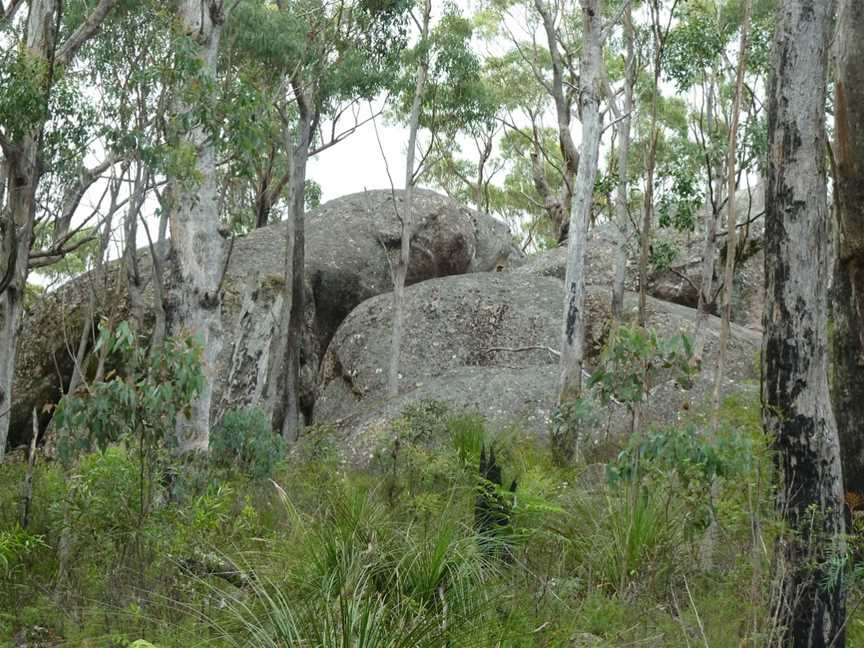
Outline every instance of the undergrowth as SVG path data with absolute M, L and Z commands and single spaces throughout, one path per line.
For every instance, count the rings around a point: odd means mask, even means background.
M 778 528 L 773 512 L 771 458 L 761 433 L 757 398 L 744 395 L 728 399 L 720 412 L 718 432 L 708 437 L 696 413 L 683 426 L 634 436 L 608 463 L 559 465 L 546 445 L 514 434 L 493 435 L 479 416 L 451 412 L 440 403 L 425 403 L 406 411 L 365 468 L 345 464 L 330 430 L 315 427 L 284 460 L 254 412 L 235 413 L 223 424 L 212 462 L 176 462 L 163 452 L 153 461 L 151 505 L 142 516 L 137 445 L 122 439 L 82 455 L 71 469 L 48 461 L 37 464 L 29 526 L 22 530 L 18 521 L 24 462 L 0 465 L 0 645 L 129 646 L 376 647 L 435 646 L 762 646 L 771 630 L 769 605 L 772 547 Z M 58 581 L 58 546 L 64 537 L 72 556 L 65 579 Z M 848 626 L 849 646 L 864 639 L 864 624 L 857 609 Z M 861 592 L 853 582 L 850 609 Z

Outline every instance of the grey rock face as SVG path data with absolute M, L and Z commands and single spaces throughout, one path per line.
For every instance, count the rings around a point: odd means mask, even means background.
M 402 208 L 402 193 L 380 190 L 346 196 L 329 202 L 306 214 L 307 304 L 302 401 L 311 408 L 321 355 L 342 320 L 360 303 L 391 288 L 389 260 L 398 253 L 400 229 L 395 208 Z M 283 224 L 275 224 L 235 239 L 225 277 L 223 307 L 224 348 L 217 361 L 218 380 L 212 406 L 217 415 L 229 407 L 253 403 L 260 397 L 269 362 L 270 343 L 280 311 L 286 230 Z M 19 341 L 10 440 L 12 447 L 30 436 L 30 409 L 58 400 L 72 373 L 72 363 L 93 276 L 83 275 L 44 298 L 27 313 Z M 492 217 L 460 206 L 450 199 L 428 191 L 415 192 L 415 228 L 408 284 L 440 276 L 504 269 L 523 256 L 514 248 L 508 228 Z M 108 285 L 117 288 L 101 300 L 96 316 L 109 315 L 116 321 L 129 317 L 129 307 L 116 262 L 106 267 Z M 148 304 L 152 298 L 149 253 L 143 250 L 141 267 Z
M 491 367 L 515 369 L 550 364 L 555 357 L 547 348 L 556 349 L 560 332 L 563 295 L 562 283 L 552 278 L 525 277 L 495 273 L 483 273 L 422 282 L 405 291 L 405 338 L 402 351 L 400 391 L 416 389 L 454 369 Z M 316 420 L 327 421 L 346 416 L 359 402 L 382 399 L 385 395 L 392 315 L 392 297 L 388 294 L 369 299 L 351 313 L 334 337 L 322 363 L 320 387 L 316 405 Z
M 700 235 L 694 234 L 687 235 L 661 228 L 656 234 L 657 240 L 672 243 L 679 252 L 670 268 L 659 271 L 649 269 L 649 294 L 659 299 L 695 308 L 698 301 L 698 288 L 701 282 L 701 257 L 704 245 Z M 733 321 L 744 326 L 760 329 L 764 291 L 764 258 L 761 251 L 762 237 L 762 220 L 758 219 L 746 227 L 740 228 L 739 238 L 743 244 L 739 252 L 733 290 Z M 602 224 L 590 230 L 586 243 L 586 285 L 606 287 L 611 292 L 614 277 L 615 247 L 615 234 L 612 224 Z M 512 271 L 517 274 L 556 277 L 563 280 L 566 267 L 567 247 L 556 247 L 530 256 Z M 627 290 L 638 290 L 637 272 L 638 254 L 635 241 L 631 241 L 628 250 L 628 259 L 625 286 Z M 725 241 L 719 239 L 715 267 L 715 292 L 722 277 L 722 270 L 725 263 Z M 742 220 L 749 209 L 747 203 L 738 205 Z M 752 206 L 749 211 L 755 215 L 761 213 L 761 202 Z M 754 197 L 763 195 L 760 190 Z M 745 200 L 739 197 L 739 204 Z
M 411 332 L 402 350 L 402 383 L 399 397 L 386 398 L 386 372 L 391 308 L 390 295 L 382 295 L 363 303 L 346 319 L 333 338 L 322 365 L 315 417 L 317 423 L 334 425 L 344 438 L 343 447 L 349 460 L 364 463 L 381 439 L 391 433 L 389 425 L 410 405 L 426 400 L 442 400 L 453 408 L 473 411 L 485 416 L 493 432 L 514 427 L 530 435 L 545 436 L 556 396 L 558 349 L 564 296 L 562 283 L 553 277 L 535 277 L 519 272 L 507 274 L 479 274 L 426 281 L 408 288 L 405 294 L 406 330 Z M 713 372 L 707 370 L 697 377 L 691 389 L 683 390 L 671 382 L 657 386 L 644 416 L 649 423 L 672 423 L 682 411 L 707 403 L 713 383 Z M 741 382 L 756 378 L 756 362 L 761 338 L 758 333 L 733 324 L 728 361 L 728 383 L 723 392 L 729 392 Z M 586 299 L 587 322 L 586 351 L 588 370 L 593 370 L 607 331 L 609 296 L 606 287 L 590 287 Z M 649 324 L 665 337 L 690 330 L 695 317 L 694 309 L 649 298 Z M 589 434 L 621 437 L 627 430 L 628 417 L 622 407 L 611 407 L 607 424 Z M 713 367 L 719 335 L 719 319 L 709 318 L 704 366 Z M 638 296 L 627 292 L 624 311 L 635 320 Z

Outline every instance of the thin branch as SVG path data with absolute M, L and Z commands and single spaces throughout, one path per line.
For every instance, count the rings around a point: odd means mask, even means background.
M 622 17 L 624 13 L 631 4 L 631 0 L 626 0 L 622 4 L 617 13 L 607 25 L 601 29 L 600 40 L 602 45 L 611 34 L 615 26 Z

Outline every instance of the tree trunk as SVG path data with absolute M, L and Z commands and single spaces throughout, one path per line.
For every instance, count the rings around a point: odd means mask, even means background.
M 737 245 L 736 184 L 736 169 L 737 135 L 740 116 L 752 7 L 752 0 L 745 0 L 744 13 L 739 48 L 739 57 L 736 74 L 736 82 L 726 164 L 727 178 L 728 211 L 727 218 L 727 240 L 724 279 L 724 294 L 717 365 L 714 379 L 712 420 L 716 415 L 720 402 L 721 387 L 724 376 L 727 349 L 730 333 L 734 274 Z
M 550 192 L 542 193 L 545 208 L 557 230 L 558 242 L 562 243 L 568 236 L 567 227 L 570 223 L 569 216 L 572 212 L 574 196 L 574 183 L 580 161 L 580 154 L 573 139 L 571 130 L 572 110 L 572 96 L 565 86 L 564 74 L 566 62 L 559 45 L 559 29 L 556 23 L 556 17 L 549 5 L 543 0 L 534 0 L 535 8 L 541 17 L 548 44 L 551 62 L 552 79 L 548 89 L 554 101 L 560 150 L 564 161 L 563 182 L 560 196 L 556 197 Z M 537 180 L 535 167 L 535 184 Z
M 602 121 L 600 110 L 602 54 L 600 0 L 581 0 L 583 20 L 583 49 L 580 67 L 581 71 L 581 83 L 580 102 L 582 121 L 582 147 L 579 166 L 574 189 L 574 197 L 568 236 L 568 252 L 565 279 L 564 317 L 562 331 L 562 343 L 559 364 L 559 404 L 581 397 L 584 329 L 584 260 L 586 232 L 591 212 L 594 188 L 598 167 L 599 146 L 602 132 Z
M 652 13 L 654 40 L 654 77 L 648 149 L 645 176 L 645 188 L 643 210 L 643 219 L 640 234 L 639 280 L 639 299 L 638 320 L 639 326 L 645 326 L 647 315 L 647 295 L 648 269 L 651 233 L 653 220 L 654 180 L 658 134 L 657 126 L 659 82 L 661 72 L 662 52 L 662 42 L 660 32 L 660 21 L 659 12 L 656 16 L 652 8 Z
M 315 115 L 313 103 L 299 84 L 294 88 L 298 98 L 300 117 L 298 140 L 293 155 L 293 167 L 290 190 L 287 241 L 290 257 L 286 257 L 286 297 L 282 304 L 288 314 L 287 323 L 287 334 L 285 342 L 285 363 L 284 416 L 281 426 L 282 437 L 289 442 L 297 441 L 304 422 L 302 412 L 300 395 L 301 389 L 300 369 L 305 334 L 305 181 Z
M 225 245 L 218 231 L 216 171 L 216 152 L 203 124 L 196 124 L 183 136 L 198 151 L 191 177 L 179 181 L 173 178 L 171 224 L 171 253 L 174 259 L 177 276 L 172 286 L 167 317 L 168 332 L 173 335 L 193 334 L 202 346 L 203 385 L 191 405 L 189 416 L 178 417 L 177 430 L 177 454 L 208 451 L 210 411 L 216 360 L 222 346 L 220 279 L 225 265 Z M 217 69 L 217 56 L 222 24 L 221 3 L 214 0 L 183 0 L 178 9 L 180 21 L 189 37 L 194 38 L 202 74 L 215 78 Z M 176 108 L 177 115 L 192 112 L 193 108 L 178 98 Z
M 709 158 L 707 166 L 708 174 L 707 185 L 709 194 L 705 208 L 705 226 L 701 273 L 693 338 L 693 352 L 692 361 L 695 366 L 701 366 L 705 343 L 706 325 L 714 299 L 713 292 L 713 284 L 716 250 L 716 234 L 718 222 L 718 212 L 722 199 L 722 185 L 720 168 L 715 175 L 714 163 Z M 706 101 L 706 130 L 709 139 L 715 128 L 715 79 L 712 73 Z
M 830 404 L 827 377 L 827 229 L 825 100 L 827 92 L 827 58 L 831 31 L 832 3 L 819 0 L 784 0 L 778 5 L 775 70 L 769 93 L 769 160 L 766 202 L 765 259 L 766 293 L 762 355 L 763 424 L 775 450 L 778 470 L 778 507 L 790 530 L 777 544 L 777 582 L 781 584 L 775 612 L 784 632 L 784 645 L 811 648 L 843 645 L 844 597 L 843 581 L 825 585 L 827 560 L 843 552 L 844 523 L 842 481 L 837 430 Z
M 7 198 L 6 208 L 0 218 L 0 329 L 0 462 L 4 457 L 9 428 L 17 337 L 19 329 L 28 274 L 28 258 L 32 243 L 36 204 L 36 193 L 42 170 L 40 151 L 45 121 L 43 120 L 22 136 L 19 141 L 5 144 L 3 154 L 5 159 Z M 41 101 L 46 110 L 52 81 L 51 67 L 54 55 L 56 31 L 56 0 L 34 0 L 30 5 L 27 26 L 26 55 L 45 64 Z
M 404 322 L 404 291 L 410 259 L 410 243 L 413 232 L 413 202 L 415 178 L 415 171 L 414 167 L 420 116 L 429 63 L 428 54 L 424 52 L 418 64 L 415 76 L 415 87 L 409 125 L 409 138 L 407 151 L 405 189 L 405 202 L 400 214 L 401 227 L 400 254 L 394 265 L 393 272 L 394 291 L 393 296 L 393 326 L 392 330 L 390 360 L 388 372 L 388 394 L 393 397 L 399 393 L 399 373 Z M 431 12 L 431 0 L 425 0 L 419 48 L 425 48 L 428 37 Z
M 623 21 L 626 47 L 626 65 L 624 93 L 624 105 L 622 119 L 618 128 L 618 181 L 615 200 L 615 209 L 617 229 L 616 255 L 611 307 L 613 317 L 617 322 L 622 319 L 625 285 L 627 256 L 626 245 L 630 228 L 629 217 L 628 186 L 628 164 L 631 135 L 631 115 L 634 104 L 633 97 L 637 71 L 634 46 L 635 35 L 632 20 L 632 10 L 629 4 L 625 10 Z
M 835 109 L 836 141 L 834 149 L 836 162 L 835 204 L 838 221 L 838 252 L 834 276 L 833 307 L 834 335 L 832 353 L 833 381 L 833 398 L 842 452 L 845 489 L 858 494 L 864 494 L 864 434 L 861 427 L 864 416 L 864 128 L 864 38 L 864 5 L 854 0 L 841 0 L 839 9 L 836 48 L 836 87 Z
M 123 263 L 129 300 L 129 309 L 133 331 L 137 334 L 143 333 L 146 307 L 140 269 L 137 244 L 138 222 L 149 182 L 149 169 L 139 162 L 136 166 L 136 172 L 124 222 L 124 240 Z

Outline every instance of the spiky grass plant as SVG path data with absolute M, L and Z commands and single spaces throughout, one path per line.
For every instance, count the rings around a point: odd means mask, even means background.
M 337 496 L 320 522 L 308 522 L 298 515 L 293 519 L 303 530 L 291 536 L 296 541 L 280 562 L 289 565 L 288 574 L 263 576 L 267 569 L 265 564 L 250 581 L 248 596 L 226 595 L 223 612 L 209 621 L 219 639 L 231 645 L 258 648 L 313 646 L 320 648 L 412 648 L 486 645 L 506 625 L 506 614 L 495 608 L 502 566 L 481 552 L 477 536 L 450 511 L 441 511 L 440 524 L 420 526 L 395 518 L 368 494 L 357 491 Z

